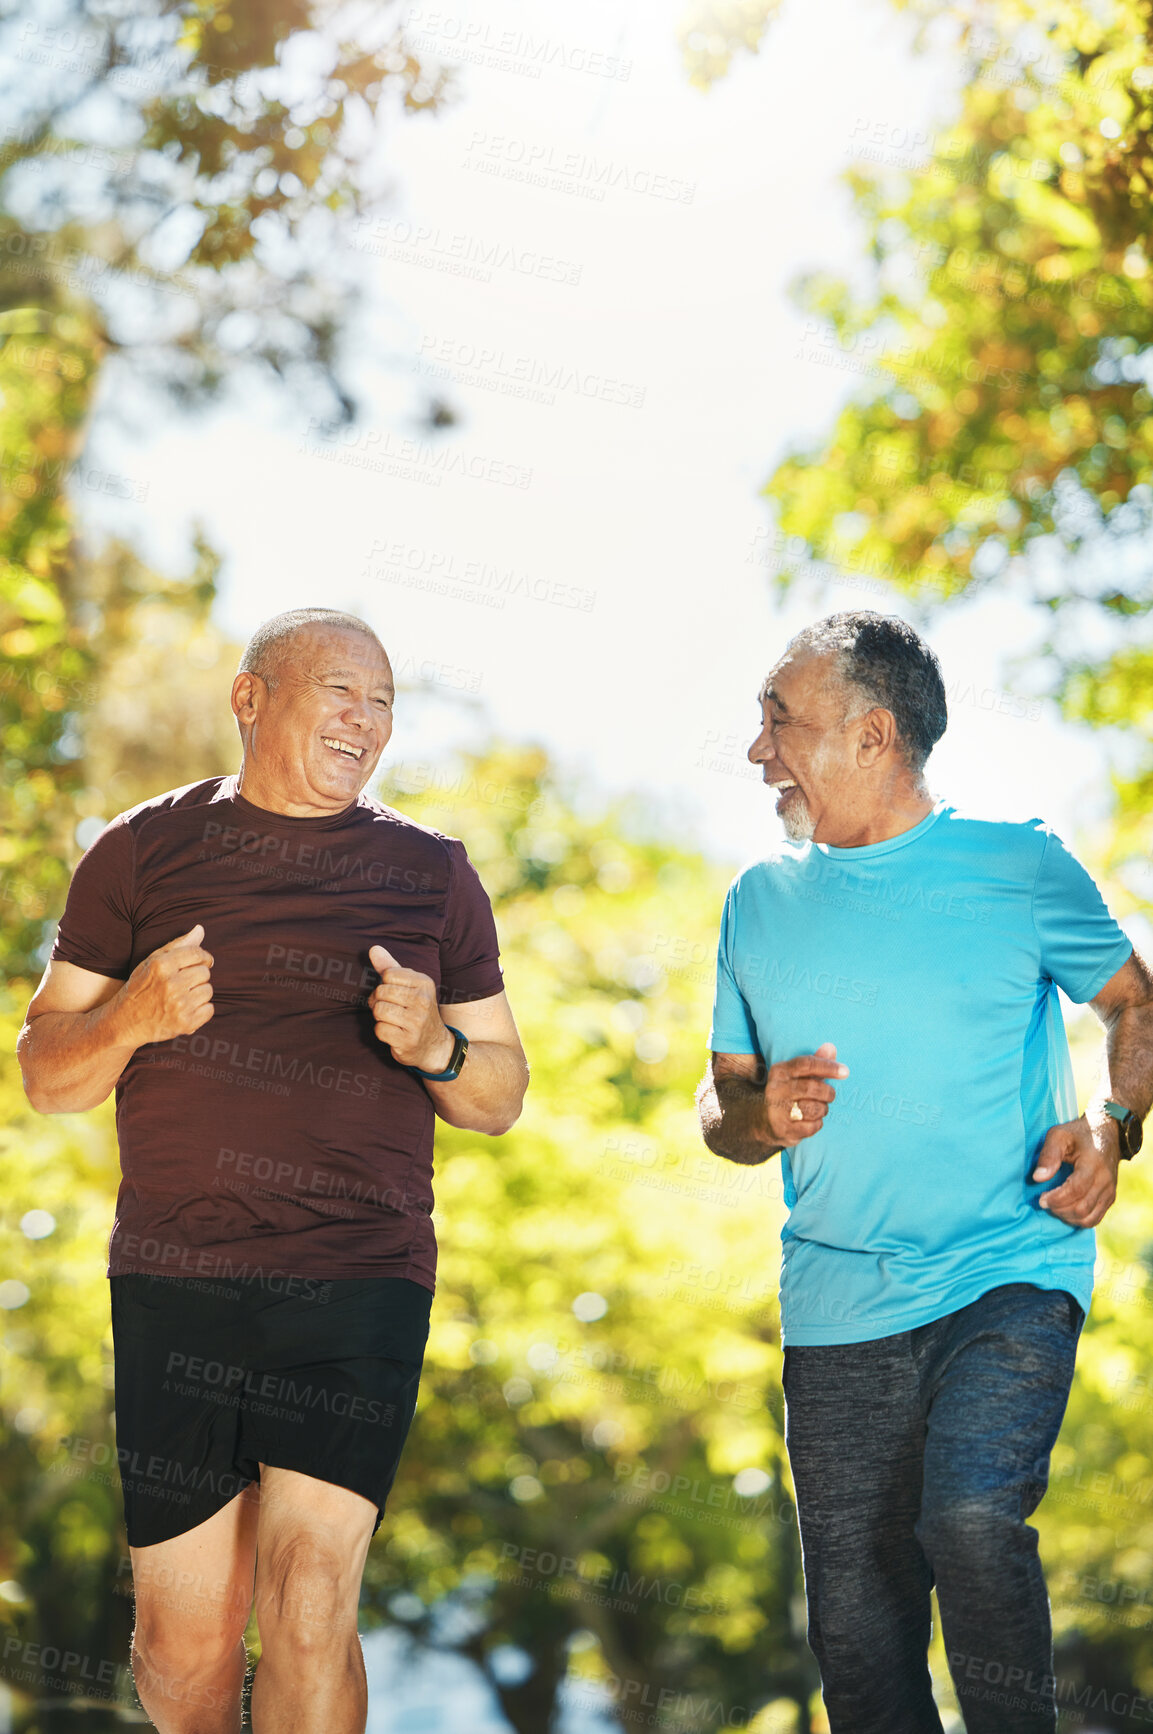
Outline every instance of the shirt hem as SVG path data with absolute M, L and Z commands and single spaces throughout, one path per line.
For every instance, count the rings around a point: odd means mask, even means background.
M 341 1263 L 338 1268 L 313 1265 L 313 1261 L 293 1261 L 256 1268 L 256 1274 L 280 1280 L 332 1281 L 348 1278 L 403 1278 L 415 1282 L 435 1294 L 435 1274 L 406 1261 L 368 1261 L 361 1259 Z M 105 1275 L 109 1279 L 123 1275 L 140 1275 L 165 1278 L 185 1284 L 204 1283 L 227 1283 L 233 1280 L 250 1280 L 253 1272 L 228 1271 L 219 1268 L 206 1270 L 161 1268 L 127 1261 L 108 1262 Z M 225 1255 L 215 1255 L 219 1264 L 225 1261 Z M 251 1265 L 251 1261 L 242 1261 L 242 1265 Z M 300 1268 L 307 1263 L 311 1268 Z
M 959 1288 L 902 1316 L 899 1322 L 873 1321 L 865 1328 L 848 1324 L 838 1330 L 831 1326 L 787 1327 L 782 1321 L 781 1346 L 801 1347 L 845 1345 L 875 1341 L 902 1334 L 938 1320 L 980 1299 L 992 1289 L 1014 1283 L 1026 1283 L 1044 1291 L 1059 1290 L 1070 1293 L 1088 1316 L 1093 1288 L 1093 1265 L 1064 1271 L 1029 1272 L 1013 1271 L 993 1274 Z

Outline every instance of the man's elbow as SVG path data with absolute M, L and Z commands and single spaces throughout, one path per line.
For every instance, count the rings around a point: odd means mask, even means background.
M 47 1115 L 69 1111 L 69 1104 L 61 1100 L 59 1094 L 26 1074 L 23 1079 L 25 1096 L 33 1110 L 41 1114 Z
M 50 1082 L 29 1067 L 21 1069 L 25 1095 L 32 1109 L 40 1114 L 49 1115 L 83 1112 L 100 1105 L 110 1092 L 106 1091 L 103 1096 L 94 1095 L 90 1092 L 82 1094 L 52 1086 Z
M 515 1101 L 489 1116 L 489 1123 L 481 1129 L 491 1136 L 500 1136 L 510 1131 L 519 1119 L 523 1110 L 524 1095 L 523 1091 Z

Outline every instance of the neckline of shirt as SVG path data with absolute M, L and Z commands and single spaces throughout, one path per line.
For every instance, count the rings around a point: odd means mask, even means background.
M 930 830 L 943 815 L 952 810 L 944 799 L 940 799 L 923 819 L 905 831 L 876 843 L 854 847 L 842 847 L 821 843 L 813 844 L 814 848 L 832 858 L 840 859 L 865 860 L 896 851 L 917 841 Z
M 221 793 L 246 814 L 271 828 L 280 827 L 313 831 L 335 830 L 349 823 L 362 807 L 362 797 L 358 796 L 349 806 L 334 814 L 314 817 L 292 816 L 257 806 L 240 793 L 238 775 L 234 773 L 224 780 Z

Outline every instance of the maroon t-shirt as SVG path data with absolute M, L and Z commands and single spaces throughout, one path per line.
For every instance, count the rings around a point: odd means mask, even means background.
M 369 945 L 381 942 L 402 965 L 432 977 L 443 1005 L 483 999 L 503 990 L 490 902 L 460 842 L 419 825 L 364 795 L 337 816 L 296 819 L 255 807 L 238 794 L 231 776 L 174 790 L 114 818 L 77 865 L 52 957 L 121 981 L 148 955 L 201 922 L 211 955 L 214 1017 L 194 1034 L 141 1046 L 116 1085 L 117 1121 L 123 1176 L 109 1249 L 109 1275 L 137 1272 L 214 1276 L 403 1276 L 434 1288 L 436 1245 L 431 1219 L 434 1108 L 422 1081 L 399 1065 L 375 1035 L 367 1000 L 379 977 L 368 960 Z

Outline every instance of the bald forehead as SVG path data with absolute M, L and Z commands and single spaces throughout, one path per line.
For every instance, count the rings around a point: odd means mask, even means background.
M 311 622 L 298 627 L 282 641 L 278 662 L 281 673 L 290 671 L 315 675 L 329 675 L 337 673 L 377 673 L 387 686 L 392 687 L 391 667 L 385 649 L 374 636 L 321 622 Z

